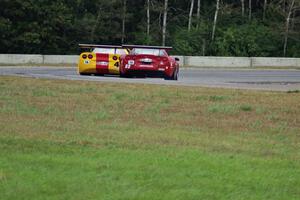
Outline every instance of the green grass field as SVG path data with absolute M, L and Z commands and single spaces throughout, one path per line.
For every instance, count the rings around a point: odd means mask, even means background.
M 283 200 L 300 199 L 300 93 L 271 92 L 170 86 L 101 83 L 78 81 L 46 80 L 8 77 L 0 77 L 0 199 L 99 199 L 103 200 L 130 199 L 144 199 L 148 200 L 167 199 L 197 200 L 202 199 L 262 199 Z

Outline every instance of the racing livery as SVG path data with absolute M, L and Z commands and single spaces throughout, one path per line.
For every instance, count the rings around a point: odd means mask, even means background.
M 163 77 L 169 80 L 178 80 L 179 67 L 178 58 L 173 58 L 168 55 L 167 51 L 172 49 L 172 47 L 149 46 L 133 45 L 122 45 L 123 48 L 126 48 L 131 50 L 128 55 L 121 55 L 120 77 L 130 77 L 135 75 L 152 76 L 156 76 Z
M 89 49 L 93 49 L 93 51 L 91 52 L 84 52 L 80 54 L 78 66 L 78 73 L 81 75 L 87 75 L 94 74 L 98 75 L 111 74 L 119 74 L 120 72 L 119 68 L 120 66 L 120 56 L 128 54 L 128 51 L 121 46 L 111 45 L 103 45 L 83 44 L 79 44 L 80 48 Z

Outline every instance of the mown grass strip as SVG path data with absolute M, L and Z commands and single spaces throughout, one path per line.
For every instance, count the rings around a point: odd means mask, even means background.
M 119 84 L 53 80 L 42 80 L 23 78 L 0 77 L 0 189 L 1 199 L 174 199 L 298 199 L 300 195 L 300 151 L 300 117 L 299 93 L 262 92 L 166 86 Z

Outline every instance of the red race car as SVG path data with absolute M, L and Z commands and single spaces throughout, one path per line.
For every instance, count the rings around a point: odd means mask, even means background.
M 179 66 L 179 59 L 171 57 L 168 55 L 167 51 L 172 49 L 172 47 L 149 46 L 133 45 L 122 45 L 122 47 L 131 50 L 128 55 L 122 55 L 120 59 L 121 59 L 120 74 L 121 77 L 130 77 L 138 75 L 147 76 L 163 77 L 168 80 L 178 80 Z

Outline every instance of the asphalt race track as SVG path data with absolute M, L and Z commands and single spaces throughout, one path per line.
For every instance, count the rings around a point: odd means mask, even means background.
M 287 91 L 300 90 L 300 70 L 284 70 L 240 69 L 180 69 L 179 77 L 179 81 L 166 80 L 159 78 L 121 78 L 117 76 L 83 76 L 77 75 L 76 68 L 70 67 L 0 67 L 0 76 L 16 76 L 40 78 L 55 79 L 80 80 L 108 82 L 136 83 L 145 84 L 175 85 L 190 86 L 218 87 L 225 88 L 252 89 L 282 91 Z

